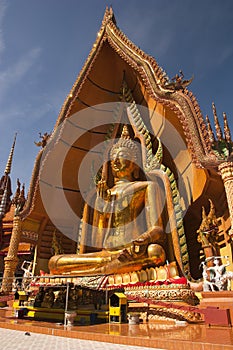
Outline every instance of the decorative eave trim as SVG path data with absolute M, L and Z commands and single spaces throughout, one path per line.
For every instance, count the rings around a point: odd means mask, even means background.
M 187 144 L 191 152 L 193 161 L 197 166 L 202 167 L 210 164 L 216 166 L 216 159 L 214 156 L 210 156 L 210 147 L 206 125 L 201 112 L 197 101 L 192 92 L 189 92 L 187 88 L 183 91 L 178 91 L 172 92 L 165 88 L 164 84 L 168 81 L 168 78 L 163 70 L 157 63 L 154 58 L 146 54 L 129 40 L 112 22 L 109 22 L 106 28 L 107 39 L 112 48 L 135 70 L 138 72 L 141 77 L 147 91 L 150 96 L 162 104 L 167 106 L 175 112 L 183 128 Z
M 80 72 L 67 97 L 63 105 L 59 114 L 58 119 L 55 126 L 55 129 L 62 123 L 69 114 L 72 107 L 86 79 L 89 74 L 96 59 L 106 39 L 106 27 L 110 21 L 112 21 L 114 18 L 113 12 L 111 8 L 110 9 L 106 8 L 106 9 L 100 30 L 97 34 L 96 41 L 95 41 L 83 67 Z
M 109 44 L 120 57 L 130 65 L 133 69 L 139 73 L 147 91 L 150 96 L 162 104 L 168 107 L 175 112 L 182 126 L 188 147 L 189 147 L 193 161 L 198 167 L 216 167 L 216 158 L 211 152 L 211 148 L 208 136 L 207 128 L 198 103 L 193 93 L 186 88 L 183 92 L 179 91 L 172 92 L 165 87 L 165 83 L 169 80 L 162 68 L 157 63 L 155 59 L 145 53 L 127 38 L 125 34 L 116 26 L 112 9 L 107 8 L 99 31 L 95 42 L 84 65 L 62 107 L 56 124 L 55 129 L 62 123 L 69 114 L 76 99 L 88 75 L 91 70 L 104 42 L 107 40 Z
M 56 123 L 50 138 L 52 139 L 54 134 L 58 128 L 61 123 L 65 120 L 71 109 L 90 71 L 95 60 L 99 53 L 105 39 L 105 28 L 107 24 L 114 17 L 111 7 L 110 9 L 106 8 L 106 9 L 100 30 L 97 34 L 96 40 L 88 56 L 84 65 L 71 89 L 63 104 L 61 109 Z M 43 165 L 45 160 L 44 160 L 42 165 L 41 160 L 43 152 L 43 149 L 41 149 L 38 154 L 35 162 L 31 180 L 30 187 L 28 193 L 28 197 L 23 210 L 20 213 L 20 217 L 24 218 L 30 215 L 33 210 L 35 205 L 34 200 L 35 195 L 39 188 L 39 174 L 40 170 Z M 63 128 L 61 128 L 59 134 L 61 133 Z

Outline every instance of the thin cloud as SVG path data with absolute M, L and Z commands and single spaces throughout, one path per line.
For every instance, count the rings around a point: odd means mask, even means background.
M 7 6 L 6 1 L 4 0 L 0 1 L 0 59 L 1 57 L 1 56 L 5 49 L 5 45 L 4 41 L 3 34 L 2 26 L 4 17 L 6 12 Z
M 5 130 L 12 130 L 12 122 L 14 126 L 14 132 L 28 133 L 29 129 L 33 135 L 38 132 L 50 132 L 53 130 L 55 123 L 59 110 L 58 106 L 60 107 L 63 101 L 62 92 L 55 94 L 51 93 L 47 94 L 40 95 L 36 95 L 28 101 L 24 100 L 16 104 L 11 104 L 1 109 L 1 127 Z M 4 145 L 3 138 L 4 140 L 4 133 L 0 138 L 0 150 L 1 148 L 1 144 Z
M 232 56 L 233 52 L 233 49 L 231 45 L 229 46 L 224 48 L 221 53 L 216 59 L 218 65 L 220 65 L 224 64 L 225 61 L 231 56 Z
M 120 25 L 121 29 L 126 33 L 130 40 L 137 44 L 141 42 L 141 48 L 148 53 L 152 54 L 152 50 L 148 48 L 153 46 L 156 56 L 161 56 L 165 55 L 168 49 L 174 38 L 174 34 L 169 25 L 164 25 L 164 18 L 167 18 L 169 23 L 172 16 L 172 11 L 168 9 L 167 10 L 159 8 L 151 17 L 151 9 L 146 7 L 144 9 L 140 6 L 132 6 L 130 9 L 130 18 L 128 15 L 128 11 L 125 11 L 120 19 L 121 19 L 123 26 Z M 146 18 L 146 21 L 143 19 Z
M 9 66 L 5 69 L 0 70 L 0 103 L 4 102 L 4 97 L 9 91 L 12 87 L 16 87 L 18 82 L 24 77 L 31 68 L 37 61 L 42 50 L 38 47 L 35 47 L 30 50 L 19 58 L 16 62 Z M 4 38 L 3 23 L 5 16 L 7 8 L 7 4 L 5 0 L 0 0 L 0 60 L 6 50 Z M 1 110 L 3 107 L 1 104 Z
M 9 122 L 14 121 L 14 125 L 15 131 L 24 130 L 26 133 L 30 127 L 32 131 L 33 130 L 38 128 L 37 124 L 44 120 L 48 116 L 52 115 L 51 119 L 50 121 L 53 127 L 56 114 L 55 110 L 55 106 L 48 101 L 39 99 L 28 105 L 23 103 L 20 105 L 17 104 L 16 106 L 13 104 L 7 108 L 3 109 L 1 113 L 1 124 L 3 128 L 9 128 Z M 12 130 L 12 124 L 10 128 Z M 38 131 L 43 131 L 42 129 Z M 1 136 L 4 137 L 4 135 Z M 2 139 L 0 143 L 1 144 Z
M 0 102 L 2 101 L 5 95 L 11 88 L 11 87 L 16 86 L 19 81 L 24 77 L 31 68 L 37 61 L 39 57 L 41 52 L 41 48 L 34 48 L 26 54 L 19 60 L 13 65 L 7 68 L 7 70 L 3 71 L 0 72 Z

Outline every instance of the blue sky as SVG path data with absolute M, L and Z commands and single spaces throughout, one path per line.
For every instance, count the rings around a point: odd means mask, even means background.
M 61 107 L 87 57 L 99 30 L 106 6 L 112 5 L 118 25 L 123 32 L 144 51 L 154 57 L 171 79 L 182 68 L 186 78 L 194 76 L 194 80 L 189 88 L 198 99 L 203 115 L 207 114 L 212 118 L 211 104 L 214 100 L 220 119 L 223 111 L 227 113 L 231 128 L 233 129 L 232 87 L 233 77 L 233 0 L 227 0 L 127 0 L 112 0 L 108 2 L 104 0 L 10 0 L 0 0 L 0 175 L 3 173 L 15 132 L 18 133 L 12 172 L 13 190 L 16 186 L 16 178 L 19 177 L 21 182 L 25 182 L 28 189 L 35 158 L 39 150 L 33 143 L 39 139 L 38 134 L 52 131 Z

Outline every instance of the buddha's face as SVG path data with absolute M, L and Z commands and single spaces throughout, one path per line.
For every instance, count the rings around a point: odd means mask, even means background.
M 114 150 L 111 155 L 112 159 L 111 160 L 111 166 L 114 176 L 116 176 L 119 178 L 131 178 L 134 170 L 136 166 L 134 162 L 132 161 L 133 157 L 132 152 L 127 148 L 123 147 Z

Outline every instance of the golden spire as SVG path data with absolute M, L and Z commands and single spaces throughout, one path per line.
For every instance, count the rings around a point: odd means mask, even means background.
M 213 102 L 212 105 L 213 113 L 214 117 L 214 121 L 216 132 L 217 140 L 220 141 L 223 139 L 221 127 L 219 122 L 216 110 L 215 104 Z
M 11 149 L 8 159 L 5 170 L 5 175 L 6 175 L 10 174 L 11 170 L 12 162 L 14 151 L 16 140 L 17 134 L 16 132 L 14 139 Z
M 228 123 L 227 117 L 225 112 L 223 113 L 224 127 L 224 135 L 226 142 L 230 143 L 231 141 L 231 134 L 230 129 Z
M 214 143 L 215 139 L 214 133 L 212 129 L 208 115 L 206 115 L 207 130 L 208 132 L 209 138 L 211 143 Z
M 8 177 L 7 177 L 5 186 L 3 195 L 2 196 L 0 204 L 0 219 L 2 219 L 6 213 L 7 204 L 8 200 Z

